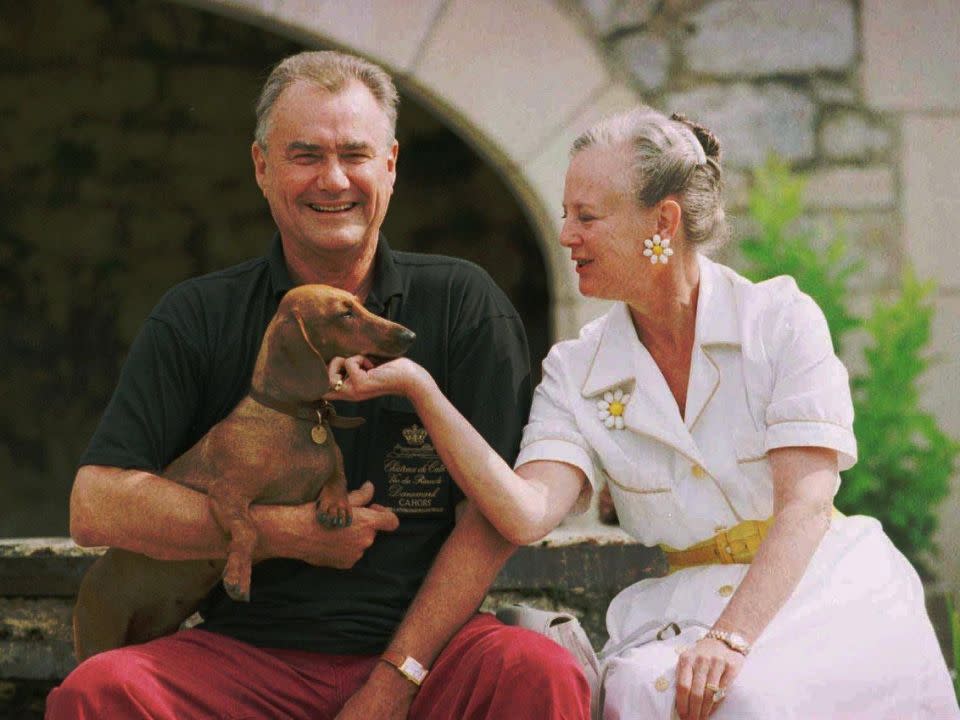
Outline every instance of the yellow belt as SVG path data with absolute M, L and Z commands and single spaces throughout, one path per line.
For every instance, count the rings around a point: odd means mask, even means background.
M 759 547 L 773 523 L 772 517 L 765 520 L 746 520 L 731 528 L 720 532 L 708 539 L 682 550 L 678 550 L 665 545 L 659 545 L 665 554 L 671 572 L 683 568 L 711 564 L 748 564 L 752 562 Z M 832 512 L 835 517 L 843 515 L 835 507 Z
M 664 552 L 671 572 L 681 568 L 711 564 L 749 564 L 753 559 L 763 539 L 774 522 L 772 517 L 766 520 L 750 520 L 744 521 L 733 527 L 720 532 L 708 539 L 682 550 L 678 550 L 665 545 L 660 546 Z

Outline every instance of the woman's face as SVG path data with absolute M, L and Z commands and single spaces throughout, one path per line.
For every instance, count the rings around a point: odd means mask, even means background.
M 657 208 L 641 208 L 629 193 L 629 153 L 626 148 L 594 146 L 581 151 L 574 156 L 567 171 L 563 200 L 564 220 L 560 235 L 560 244 L 569 250 L 578 275 L 580 292 L 586 296 L 615 300 L 627 300 L 643 290 L 650 277 L 650 263 L 643 255 L 643 241 L 657 231 Z

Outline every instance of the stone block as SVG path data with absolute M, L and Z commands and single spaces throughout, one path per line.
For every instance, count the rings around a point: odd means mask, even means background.
M 657 10 L 659 4 L 658 0 L 618 0 L 610 18 L 611 31 L 617 31 L 641 26 L 649 22 Z
M 807 185 L 804 197 L 807 207 L 811 209 L 848 209 L 857 210 L 893 208 L 896 204 L 896 188 L 894 174 L 891 168 L 877 165 L 868 167 L 848 166 L 831 167 L 815 170 L 807 176 Z
M 825 249 L 834 238 L 841 236 L 846 239 L 848 256 L 853 260 L 863 262 L 863 270 L 851 276 L 849 287 L 853 292 L 869 292 L 893 288 L 899 284 L 902 263 L 899 216 L 894 212 L 860 211 L 836 211 L 809 214 L 799 219 L 794 229 L 799 232 L 810 232 L 815 247 Z
M 9 53 L 11 58 L 17 65 L 24 64 L 55 62 L 65 53 L 89 59 L 95 59 L 101 54 L 104 41 L 109 41 L 111 29 L 111 18 L 102 4 L 88 0 L 76 0 L 66 3 L 55 0 L 34 0 L 28 3 L 11 3 L 6 5 L 3 11 L 4 17 L 0 25 L 0 53 Z
M 776 74 L 803 74 L 823 70 L 845 70 L 854 62 L 856 55 L 856 27 L 853 3 L 848 0 L 819 0 L 815 2 L 797 2 L 793 0 L 721 0 L 710 4 L 688 19 L 696 30 L 685 45 L 685 57 L 690 68 L 697 72 L 717 76 L 760 76 Z
M 725 209 L 729 211 L 742 209 L 747 207 L 749 203 L 749 196 L 751 181 L 749 173 L 736 170 L 729 170 L 724 167 L 723 178 L 724 183 L 723 200 Z
M 613 27 L 613 20 L 615 11 L 621 0 L 581 0 L 580 4 L 595 27 L 600 35 L 605 35 L 611 31 Z
M 944 289 L 960 290 L 960 253 L 958 249 L 958 229 L 960 225 L 960 204 L 957 200 L 957 190 L 960 186 L 960 121 L 959 116 L 908 115 L 903 122 L 902 136 L 903 158 L 902 162 L 903 214 L 906 254 L 921 275 L 936 279 Z
M 232 129 L 184 131 L 179 133 L 170 141 L 166 151 L 165 162 L 174 175 L 186 172 L 196 172 L 200 167 L 203 171 L 203 175 L 208 182 L 216 183 L 222 179 L 234 179 L 241 178 L 254 184 L 254 171 L 251 155 L 251 146 L 253 139 L 253 120 L 250 121 L 249 133 Z
M 954 0 L 929 0 L 919 3 L 909 0 L 864 0 L 862 4 L 862 75 L 866 100 L 873 108 L 908 111 L 925 110 L 960 110 L 960 85 L 957 81 L 957 69 L 960 65 L 960 4 Z
M 416 2 L 397 2 L 393 0 L 353 0 L 346 2 L 339 0 L 283 0 L 276 6 L 275 15 L 285 25 L 296 28 L 299 34 L 309 33 L 328 38 L 338 45 L 368 56 L 399 72 L 408 72 L 423 47 L 439 15 L 446 11 L 444 0 L 420 0 Z
M 9 119 L 3 125 L 18 123 L 17 131 L 36 135 L 45 131 L 53 131 L 74 124 L 85 108 L 89 107 L 89 98 L 97 93 L 93 72 L 90 68 L 81 66 L 72 71 L 54 68 L 39 68 L 29 73 L 3 73 L 0 77 L 0 103 L 6 107 Z M 4 145 L 17 154 L 16 160 L 26 151 L 27 155 L 36 153 L 36 148 L 32 144 L 20 141 Z
M 0 597 L 0 678 L 58 679 L 63 677 L 75 667 L 71 638 L 71 620 L 74 598 L 50 598 L 34 599 L 7 597 Z
M 158 75 L 156 66 L 151 62 L 123 58 L 104 61 L 97 68 L 95 93 L 83 107 L 89 108 L 98 116 L 114 117 L 128 112 L 142 109 L 157 100 L 158 92 Z
M 868 158 L 887 153 L 892 145 L 892 135 L 891 131 L 860 113 L 853 111 L 844 111 L 829 115 L 823 122 L 820 129 L 820 139 L 821 147 L 826 157 L 836 160 L 852 160 Z
M 166 71 L 164 84 L 167 90 L 162 101 L 163 108 L 173 109 L 185 115 L 185 123 L 194 128 L 212 129 L 216 132 L 222 130 L 223 117 L 245 118 L 251 139 L 255 122 L 253 109 L 261 88 L 262 80 L 257 74 L 243 71 L 227 63 L 206 65 L 202 64 L 178 65 Z
M 12 538 L 0 540 L 0 595 L 14 597 L 18 596 L 71 597 L 77 593 L 80 581 L 90 564 L 104 552 L 104 548 L 82 548 L 73 543 L 68 537 L 39 538 Z
M 572 18 L 552 3 L 532 2 L 452 0 L 434 27 L 420 60 L 414 70 L 414 80 L 443 100 L 467 121 L 469 132 L 479 132 L 509 157 L 524 157 L 546 142 L 609 83 L 607 69 L 591 39 L 583 35 Z
M 614 43 L 615 51 L 637 85 L 642 92 L 651 92 L 661 89 L 666 79 L 671 57 L 669 44 L 666 40 L 650 33 L 640 32 L 625 36 Z
M 855 105 L 858 101 L 858 91 L 847 81 L 841 81 L 820 77 L 813 77 L 811 81 L 811 88 L 816 99 L 823 104 L 844 105 Z
M 713 84 L 697 87 L 689 91 L 668 95 L 664 102 L 665 113 L 683 112 L 689 117 L 702 123 L 716 133 L 720 139 L 726 166 L 744 168 L 762 163 L 770 152 L 789 160 L 809 160 L 815 155 L 815 128 L 816 106 L 808 96 L 783 84 L 774 83 L 758 86 L 742 83 L 729 85 Z
M 107 59 L 97 64 L 84 64 L 70 68 L 56 67 L 23 74 L 3 74 L 0 85 L 5 96 L 15 98 L 17 115 L 32 131 L 45 128 L 74 128 L 92 119 L 107 118 L 112 120 L 125 113 L 141 110 L 157 100 L 158 80 L 156 68 L 152 63 L 130 60 Z

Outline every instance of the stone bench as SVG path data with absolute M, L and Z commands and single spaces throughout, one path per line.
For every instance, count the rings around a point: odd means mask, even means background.
M 70 615 L 81 577 L 103 548 L 82 549 L 67 538 L 0 539 L 0 682 L 12 680 L 55 681 L 65 676 L 76 664 L 72 656 Z M 622 531 L 610 529 L 588 535 L 559 529 L 538 544 L 520 548 L 500 573 L 483 607 L 489 611 L 509 602 L 523 602 L 543 608 L 568 610 L 579 616 L 597 647 L 605 640 L 604 611 L 611 598 L 621 588 L 663 568 L 660 552 L 635 544 Z
M 76 665 L 72 655 L 70 620 L 75 594 L 86 568 L 103 550 L 78 548 L 69 538 L 27 538 L 23 539 L 0 539 L 0 718 L 41 718 L 45 693 Z M 481 609 L 492 610 L 506 603 L 521 602 L 547 609 L 564 609 L 578 616 L 597 649 L 605 642 L 604 614 L 609 601 L 622 588 L 642 578 L 662 574 L 666 569 L 661 551 L 639 545 L 619 529 L 602 528 L 585 531 L 560 528 L 535 545 L 520 548 L 500 573 Z M 946 657 L 951 658 L 945 591 L 928 588 L 928 608 Z

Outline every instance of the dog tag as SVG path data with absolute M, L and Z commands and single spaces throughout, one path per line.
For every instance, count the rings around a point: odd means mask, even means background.
M 326 429 L 321 425 L 319 424 L 311 429 L 311 437 L 314 443 L 318 445 L 323 445 L 327 440 L 328 434 Z

